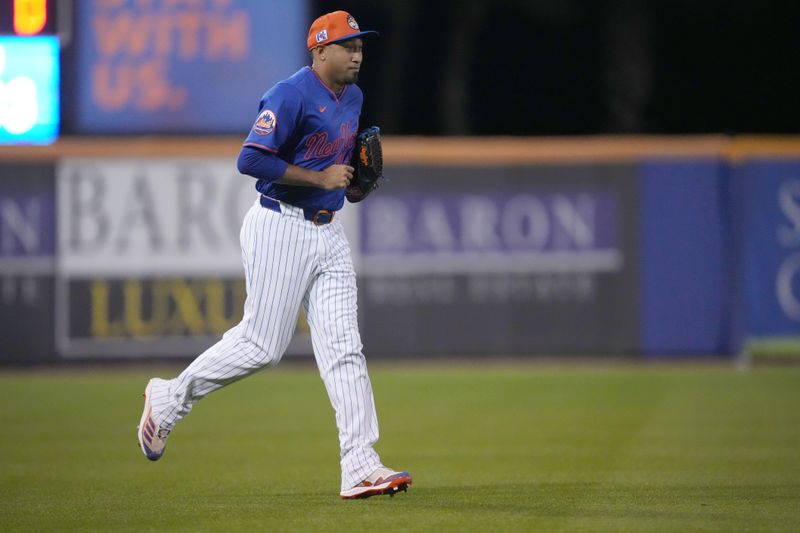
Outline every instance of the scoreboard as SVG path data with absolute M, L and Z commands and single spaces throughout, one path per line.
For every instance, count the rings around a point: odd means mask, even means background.
M 0 0 L 0 92 L 0 144 L 45 144 L 53 142 L 58 136 L 60 120 L 60 45 L 58 35 L 57 2 L 53 0 Z
M 59 2 L 55 0 L 0 0 L 0 35 L 11 36 L 22 36 L 55 35 L 57 31 L 57 10 Z

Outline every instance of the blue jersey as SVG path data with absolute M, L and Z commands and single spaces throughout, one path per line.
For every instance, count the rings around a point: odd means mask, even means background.
M 271 152 L 290 164 L 319 171 L 335 164 L 350 164 L 364 95 L 356 85 L 348 85 L 337 95 L 326 85 L 310 67 L 304 67 L 289 78 L 277 84 L 263 95 L 260 103 L 259 114 L 244 144 Z M 257 190 L 264 195 L 299 207 L 316 209 L 339 210 L 344 203 L 345 189 L 327 190 L 315 187 L 285 185 L 261 179 L 256 184 Z

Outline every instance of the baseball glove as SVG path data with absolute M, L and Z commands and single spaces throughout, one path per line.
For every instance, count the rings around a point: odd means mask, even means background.
M 361 131 L 357 136 L 351 166 L 355 168 L 353 177 L 346 191 L 346 198 L 352 203 L 359 202 L 379 186 L 381 180 L 385 179 L 382 174 L 383 166 L 382 148 L 379 127 L 374 126 Z

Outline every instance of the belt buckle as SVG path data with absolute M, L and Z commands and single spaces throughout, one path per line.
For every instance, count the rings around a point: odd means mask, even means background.
M 321 209 L 316 212 L 312 218 L 312 222 L 316 225 L 324 225 L 332 222 L 334 216 L 334 212 L 326 209 Z

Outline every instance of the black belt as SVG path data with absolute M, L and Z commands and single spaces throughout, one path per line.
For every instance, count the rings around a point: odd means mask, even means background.
M 324 225 L 333 221 L 335 213 L 336 212 L 326 209 L 302 208 L 305 219 L 310 221 L 317 225 Z M 262 194 L 260 197 L 260 202 L 261 206 L 280 213 L 281 211 L 280 202 Z

